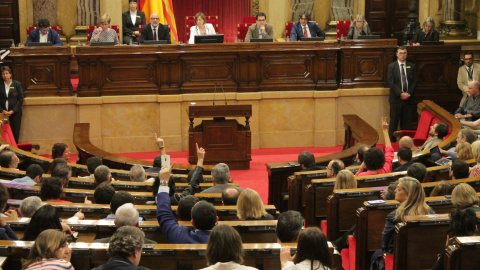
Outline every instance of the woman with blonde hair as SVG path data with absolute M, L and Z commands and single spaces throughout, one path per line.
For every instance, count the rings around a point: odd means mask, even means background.
M 350 27 L 347 34 L 347 39 L 358 39 L 359 36 L 364 35 L 371 35 L 371 31 L 367 23 L 362 14 L 357 14 Z
M 74 268 L 70 262 L 71 256 L 71 251 L 67 243 L 68 236 L 60 230 L 49 229 L 40 233 L 30 251 L 27 259 L 23 260 L 22 265 L 23 265 L 22 269 L 32 270 L 41 269 L 46 269 L 73 270 Z
M 424 41 L 439 41 L 439 34 L 437 30 L 435 28 L 435 23 L 433 18 L 431 17 L 427 17 L 423 24 L 423 27 L 416 32 L 413 37 L 412 41 L 412 45 L 417 46 L 422 45 L 420 44 Z
M 93 31 L 91 40 L 90 41 L 91 43 L 102 42 L 114 42 L 116 46 L 117 45 L 119 44 L 118 36 L 116 31 L 114 29 L 110 28 L 110 23 L 111 19 L 109 15 L 107 14 L 103 14 L 100 20 L 100 27 L 97 28 Z
M 209 23 L 207 23 L 206 17 L 202 12 L 198 12 L 194 17 L 195 25 L 190 28 L 190 33 L 189 44 L 194 44 L 196 34 L 197 35 L 212 35 L 216 34 L 216 32 L 213 25 Z
M 394 253 L 394 233 L 396 224 L 403 221 L 406 216 L 419 215 L 436 214 L 425 202 L 425 193 L 421 184 L 418 180 L 411 177 L 404 177 L 400 179 L 395 192 L 395 198 L 400 204 L 397 209 L 388 214 L 382 237 L 382 249 L 376 250 L 372 257 L 372 264 L 371 269 L 384 269 L 383 258 L 383 253 Z
M 250 267 L 242 265 L 244 261 L 243 256 L 244 252 L 240 235 L 234 228 L 228 225 L 221 224 L 214 227 L 209 238 L 205 255 L 208 267 L 201 269 L 204 270 L 216 270 L 214 269 L 222 270 L 227 269 L 250 270 L 256 270 L 257 268 Z
M 469 185 L 465 183 L 460 183 L 460 184 L 456 186 L 453 190 L 451 197 L 452 201 L 452 203 L 456 208 L 461 209 L 469 208 L 476 212 L 480 212 L 479 201 L 480 201 L 478 196 L 473 188 Z
M 457 154 L 457 157 L 461 159 L 467 161 L 465 160 L 473 159 L 473 155 L 472 148 L 471 144 L 467 142 L 461 142 L 456 145 L 455 150 Z
M 476 177 L 480 176 L 480 141 L 476 141 L 472 143 L 472 149 L 473 157 L 477 163 L 474 167 L 470 169 L 469 177 Z
M 357 181 L 354 175 L 351 171 L 347 170 L 342 170 L 337 174 L 335 183 L 334 190 L 346 189 L 350 189 L 357 188 Z
M 254 190 L 248 188 L 242 192 L 239 197 L 237 203 L 237 217 L 241 220 L 274 220 L 274 217 L 270 214 L 266 212 L 264 205 L 258 193 Z

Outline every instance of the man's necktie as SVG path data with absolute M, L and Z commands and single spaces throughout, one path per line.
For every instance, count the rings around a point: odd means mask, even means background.
M 156 28 L 153 28 L 154 35 L 153 38 L 155 40 L 157 40 L 157 35 Z
M 304 37 L 308 37 L 307 29 L 305 25 L 304 28 Z
M 473 81 L 473 75 L 472 68 L 470 67 L 467 68 L 468 77 L 468 81 Z
M 407 82 L 406 76 L 404 68 L 404 64 L 401 64 L 401 72 L 402 88 L 402 92 L 406 92 L 408 91 Z

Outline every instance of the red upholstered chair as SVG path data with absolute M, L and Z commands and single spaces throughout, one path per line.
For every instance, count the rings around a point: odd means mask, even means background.
M 2 137 L 7 143 L 13 147 L 15 147 L 21 149 L 21 150 L 31 152 L 33 148 L 34 149 L 39 150 L 40 146 L 37 144 L 25 143 L 27 144 L 17 144 L 14 138 L 11 128 L 9 124 L 4 124 L 0 121 L 0 125 L 3 125 L 2 133 Z
M 58 34 L 60 37 L 61 28 L 58 26 L 51 26 L 51 29 L 55 30 Z
M 27 26 L 26 28 L 27 36 L 28 38 L 28 36 L 32 30 L 36 29 L 38 27 L 34 26 Z
M 342 263 L 342 267 L 346 270 L 353 270 L 355 269 L 356 255 L 356 238 L 354 237 L 349 237 L 348 242 L 349 240 L 349 247 L 344 249 L 341 251 Z
M 393 265 L 394 267 L 394 256 L 389 254 L 385 254 L 387 255 L 384 255 L 385 266 L 385 270 L 392 270 L 394 269 Z
M 242 23 L 246 23 L 251 24 L 256 23 L 256 18 L 255 16 L 253 17 L 242 17 Z
M 242 23 L 237 25 L 237 38 L 243 41 L 245 40 L 246 35 L 248 31 L 248 28 L 254 23 Z
M 287 40 L 287 37 L 290 37 L 291 31 L 293 24 L 297 23 L 295 22 L 286 22 L 285 25 L 285 40 Z
M 348 31 L 351 25 L 351 21 L 349 20 L 344 20 L 342 21 L 338 21 L 337 26 L 336 24 L 337 34 L 337 40 L 341 39 L 342 35 L 343 35 L 344 38 L 346 38 Z
M 397 142 L 401 137 L 405 136 L 409 136 L 412 137 L 416 146 L 421 146 L 427 140 L 430 135 L 429 134 L 430 127 L 434 122 L 435 121 L 439 121 L 439 119 L 437 118 L 431 113 L 427 111 L 423 111 L 420 117 L 418 125 L 417 130 L 403 130 L 394 132 L 394 136 L 397 138 Z

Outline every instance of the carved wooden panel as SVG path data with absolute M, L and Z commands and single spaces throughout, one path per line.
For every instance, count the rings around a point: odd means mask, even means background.
M 1 0 L 0 3 L 0 48 L 9 48 L 14 40 L 17 45 L 20 41 L 19 16 L 18 1 L 8 0 Z
M 386 0 L 365 0 L 365 17 L 373 34 L 381 35 L 382 38 L 399 38 L 403 35 L 401 33 L 405 27 L 405 24 L 408 20 L 410 0 L 398 0 L 394 1 Z M 417 17 L 418 15 L 418 0 L 417 2 Z
M 69 96 L 73 94 L 70 79 L 70 67 L 71 53 L 69 47 L 41 47 L 36 48 L 30 47 L 16 47 L 11 49 L 10 56 L 13 62 L 13 78 L 21 82 L 24 89 L 25 96 Z

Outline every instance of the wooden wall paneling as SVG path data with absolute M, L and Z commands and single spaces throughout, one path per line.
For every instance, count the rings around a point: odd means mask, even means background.
M 55 47 L 43 47 L 39 48 L 27 47 L 19 47 L 11 48 L 10 56 L 13 62 L 13 68 L 14 78 L 22 83 L 25 96 L 69 96 L 73 95 L 70 77 L 70 68 L 71 52 L 69 47 L 59 46 Z
M 237 74 L 238 72 L 238 92 L 252 92 L 259 91 L 259 84 L 261 77 L 259 74 L 260 60 L 259 56 L 257 52 L 239 52 Z
M 338 90 L 338 63 L 337 59 L 338 49 L 336 48 L 333 50 L 321 51 L 317 51 L 314 57 L 313 73 L 312 76 L 316 85 L 315 90 Z
M 0 48 L 8 48 L 12 45 L 12 41 L 17 45 L 20 41 L 19 16 L 18 0 L 0 0 Z
M 159 94 L 181 94 L 180 87 L 182 83 L 183 72 L 182 67 L 182 63 L 180 59 L 180 54 L 174 53 L 176 54 L 157 55 L 156 65 L 157 69 L 157 75 L 154 79 L 156 82 L 156 84 L 159 88 Z

